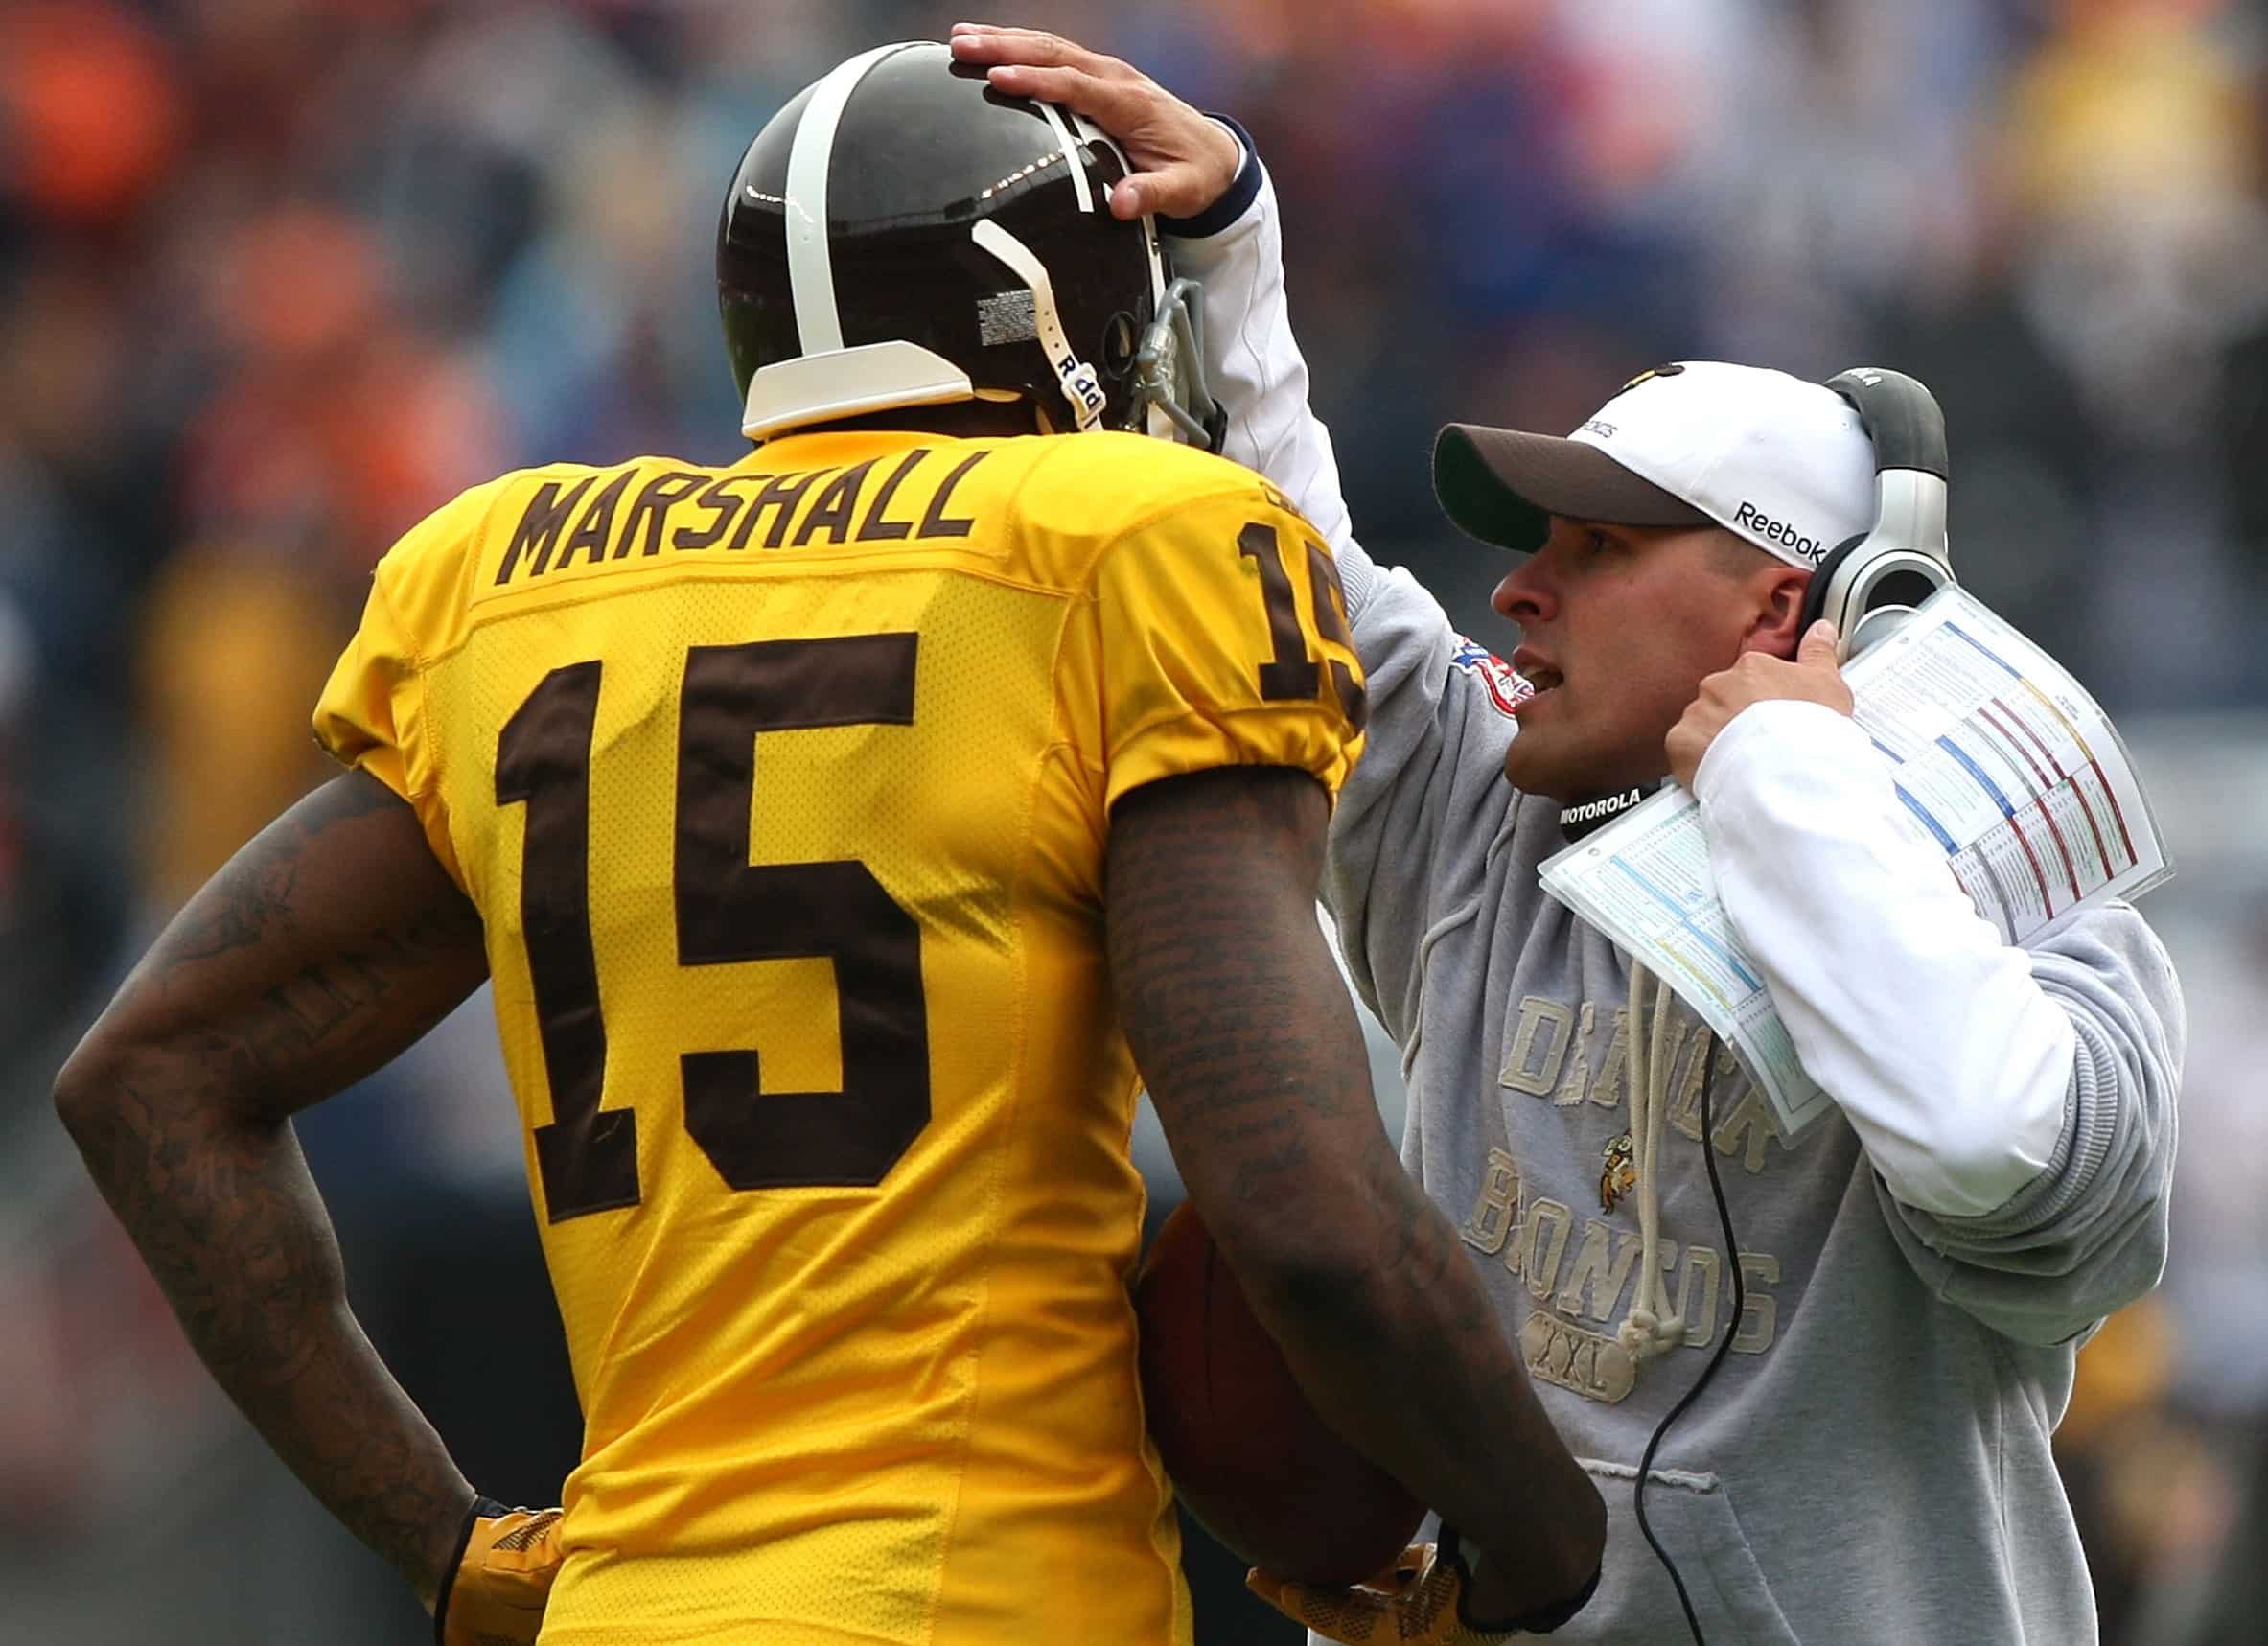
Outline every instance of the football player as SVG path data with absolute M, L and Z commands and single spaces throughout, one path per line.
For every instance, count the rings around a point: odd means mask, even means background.
M 716 250 L 723 322 L 754 451 L 723 470 L 660 457 L 513 473 L 441 508 L 391 550 L 314 715 L 317 737 L 348 769 L 245 846 L 167 930 L 58 1079 L 58 1107 L 214 1374 L 328 1508 L 417 1586 L 446 1642 L 1178 1642 L 1191 1632 L 1169 1489 L 1144 1435 L 1128 1295 L 1144 1198 L 1126 1148 L 1141 1067 L 1198 1211 L 1321 1409 L 1486 1550 L 1466 1599 L 1477 1613 L 1550 1623 L 1596 1578 L 1604 1506 L 1550 1429 L 1449 1226 L 1400 1171 L 1377 1121 L 1356 1023 L 1313 914 L 1330 799 L 1357 754 L 1365 702 L 1331 560 L 1308 523 L 1249 471 L 1150 433 L 1219 435 L 1155 225 L 1107 209 L 1124 157 L 1075 115 L 992 90 L 931 43 L 858 56 L 798 95 L 752 141 L 726 197 Z M 478 1496 L 362 1337 L 343 1300 L 338 1254 L 289 1119 L 404 1049 L 486 978 L 525 1130 L 527 1169 L 588 1427 L 563 1511 L 508 1511 Z

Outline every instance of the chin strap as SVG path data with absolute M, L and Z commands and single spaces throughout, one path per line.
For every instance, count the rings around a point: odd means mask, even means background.
M 1662 1274 L 1659 1202 L 1660 1153 L 1673 1058 L 1669 1054 L 1669 1026 L 1675 996 L 1665 984 L 1655 978 L 1655 1007 L 1650 1035 L 1642 1012 L 1648 971 L 1632 957 L 1629 988 L 1629 1023 L 1626 1069 L 1631 1123 L 1630 1130 L 1641 1240 L 1632 1309 L 1616 1333 L 1618 1341 L 1640 1362 L 1665 1353 L 1684 1339 L 1683 1315 L 1667 1313 L 1666 1283 Z
M 972 241 L 1009 268 L 1031 293 L 1035 337 L 1056 374 L 1061 390 L 1079 431 L 1099 427 L 1107 402 L 1095 368 L 1077 357 L 1062 324 L 1050 275 L 1044 263 L 1024 243 L 993 219 L 976 221 L 971 230 Z

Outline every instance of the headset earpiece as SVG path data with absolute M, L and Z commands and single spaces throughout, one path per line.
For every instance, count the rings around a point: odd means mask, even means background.
M 1955 579 L 1945 529 L 1948 463 L 1942 412 L 1925 385 L 1904 374 L 1873 368 L 1853 368 L 1825 384 L 1852 405 L 1876 453 L 1877 519 L 1870 532 L 1845 541 L 1820 562 L 1808 588 L 1802 621 L 1804 628 L 1822 615 L 1835 622 L 1840 637 L 1839 655 L 1845 659 L 1893 631 L 1917 605 Z
M 1845 539 L 1823 556 L 1816 568 L 1807 587 L 1798 633 L 1808 631 L 1810 625 L 1824 614 L 1829 590 L 1834 579 L 1852 551 L 1867 541 L 1868 533 L 1859 533 Z

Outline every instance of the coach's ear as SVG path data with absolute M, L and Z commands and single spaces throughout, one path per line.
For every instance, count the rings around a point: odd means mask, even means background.
M 1750 574 L 1748 587 L 1753 602 L 1753 617 L 1741 648 L 1744 653 L 1757 651 L 1784 660 L 1794 660 L 1802 638 L 1805 598 L 1814 572 L 1758 552 L 1764 564 Z

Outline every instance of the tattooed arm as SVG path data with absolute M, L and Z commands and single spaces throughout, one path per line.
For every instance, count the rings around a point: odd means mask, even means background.
M 1311 1400 L 1339 1431 L 1487 1551 L 1473 1610 L 1498 1616 L 1525 1613 L 1573 1595 L 1599 1569 L 1605 1505 L 1546 1418 L 1474 1268 L 1447 1221 L 1399 1165 L 1377 1115 L 1358 1021 L 1318 926 L 1315 900 L 1329 814 L 1323 788 L 1302 771 L 1241 766 L 1169 778 L 1132 790 L 1113 809 L 1105 887 L 1109 956 L 1121 1017 L 1193 1204 Z
M 127 981 L 57 1078 L 56 1103 L 100 1188 L 133 1239 L 209 1370 L 273 1448 L 333 1514 L 408 1578 L 429 1609 L 474 1495 L 434 1430 L 386 1371 L 348 1309 L 335 1235 L 288 1118 L 385 1063 L 463 1000 L 487 973 L 480 917 L 438 865 L 408 804 L 359 771 L 318 788 L 249 844 L 191 900 Z

